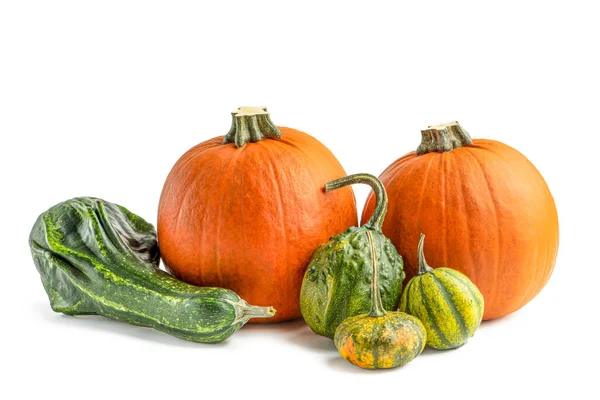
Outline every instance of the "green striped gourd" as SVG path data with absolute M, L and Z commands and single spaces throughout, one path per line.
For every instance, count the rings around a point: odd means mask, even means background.
M 29 242 L 34 262 L 39 272 L 53 310 L 68 315 L 96 314 L 135 325 L 150 327 L 184 339 L 200 342 L 218 342 L 228 338 L 252 318 L 265 318 L 273 316 L 275 312 L 272 308 L 251 306 L 232 291 L 220 288 L 198 287 L 181 282 L 159 268 L 159 253 L 155 231 L 152 225 L 123 207 L 99 199 L 83 197 L 66 201 L 51 208 L 39 216 L 30 234 Z
M 406 286 L 401 299 L 400 310 L 415 316 L 423 322 L 427 332 L 427 346 L 438 349 L 450 349 L 459 347 L 466 343 L 474 334 L 481 322 L 483 316 L 484 304 L 483 296 L 475 285 L 465 275 L 458 271 L 450 268 L 431 268 L 426 262 L 423 250 L 425 235 L 421 234 L 418 249 L 418 262 L 419 268 L 418 275 L 411 279 Z
M 377 203 L 374 213 L 367 223 L 361 227 L 350 227 L 344 232 L 334 236 L 315 250 L 304 277 L 300 297 L 300 307 L 303 318 L 314 332 L 320 335 L 333 338 L 336 329 L 341 322 L 348 317 L 368 312 L 372 308 L 369 295 L 372 276 L 371 248 L 377 253 L 378 261 L 379 288 L 384 309 L 389 310 L 396 310 L 399 304 L 404 276 L 403 261 L 390 240 L 381 233 L 381 228 L 387 209 L 388 200 L 384 187 L 376 177 L 368 174 L 354 174 L 325 184 L 325 191 L 331 191 L 351 184 L 362 183 L 370 185 L 375 192 Z

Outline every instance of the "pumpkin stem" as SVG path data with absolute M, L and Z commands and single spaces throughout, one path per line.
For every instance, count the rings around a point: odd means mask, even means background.
M 229 132 L 224 136 L 223 144 L 234 143 L 237 148 L 242 147 L 248 142 L 257 142 L 265 138 L 269 138 L 273 139 L 280 138 L 281 134 L 277 126 L 272 122 L 268 113 L 266 107 L 239 107 L 237 111 L 232 112 L 232 125 Z
M 348 185 L 361 183 L 370 185 L 375 194 L 376 200 L 375 210 L 370 218 L 365 225 L 368 228 L 381 232 L 383 220 L 387 211 L 388 201 L 387 194 L 381 181 L 373 175 L 364 173 L 355 174 L 340 178 L 325 184 L 325 191 L 331 191 Z
M 422 141 L 416 151 L 416 155 L 422 155 L 431 152 L 445 152 L 468 145 L 473 144 L 469 134 L 461 127 L 457 121 L 452 122 L 430 126 L 426 129 L 421 131 L 422 137 Z
M 387 313 L 383 307 L 379 285 L 378 281 L 379 269 L 378 264 L 377 251 L 372 231 L 366 230 L 367 237 L 369 245 L 371 257 L 372 271 L 371 294 L 371 309 L 368 316 L 375 317 L 380 317 L 385 315 Z
M 424 252 L 423 247 L 424 249 L 424 243 L 425 235 L 421 233 L 419 242 L 418 247 L 418 275 L 422 275 L 433 270 L 427 263 L 425 259 Z

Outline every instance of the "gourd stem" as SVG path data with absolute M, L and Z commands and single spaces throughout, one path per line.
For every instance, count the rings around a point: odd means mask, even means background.
M 367 239 L 368 239 L 371 256 L 372 271 L 371 294 L 371 309 L 368 316 L 375 317 L 379 317 L 383 316 L 387 313 L 383 307 L 379 286 L 378 279 L 379 270 L 378 272 L 378 263 L 377 252 L 372 231 L 366 229 Z
M 468 145 L 472 145 L 472 141 L 468 132 L 463 129 L 457 121 L 430 126 L 426 129 L 421 131 L 422 137 L 422 141 L 416 151 L 416 155 L 422 155 L 431 152 L 445 152 Z
M 371 217 L 365 225 L 368 228 L 381 232 L 383 220 L 387 211 L 388 203 L 387 193 L 381 181 L 373 175 L 364 173 L 359 173 L 340 178 L 325 184 L 325 191 L 331 191 L 346 186 L 359 183 L 368 184 L 374 191 L 376 199 L 375 209 Z
M 422 275 L 433 270 L 427 263 L 425 259 L 424 252 L 423 247 L 424 249 L 424 244 L 425 234 L 421 233 L 419 242 L 418 247 L 418 275 Z
M 386 312 L 383 306 L 379 287 L 378 278 L 379 271 L 377 253 L 373 231 L 381 232 L 383 220 L 387 211 L 388 201 L 385 189 L 381 181 L 373 175 L 361 173 L 351 175 L 329 182 L 325 184 L 325 191 L 329 191 L 353 184 L 361 183 L 368 184 L 374 191 L 376 198 L 376 205 L 372 216 L 365 225 L 366 231 L 371 257 L 372 272 L 371 293 L 371 309 L 368 316 L 377 317 L 385 316 Z
M 275 315 L 276 311 L 273 307 L 267 307 L 250 305 L 241 298 L 237 303 L 233 303 L 234 309 L 235 307 L 236 317 L 234 323 L 240 322 L 241 321 L 245 324 L 249 320 L 253 318 L 269 318 Z
M 224 136 L 223 144 L 234 143 L 237 148 L 242 147 L 248 142 L 257 142 L 265 138 L 269 138 L 273 139 L 280 138 L 281 134 L 278 127 L 272 122 L 268 113 L 266 107 L 239 107 L 237 111 L 232 112 L 232 125 L 229 132 Z

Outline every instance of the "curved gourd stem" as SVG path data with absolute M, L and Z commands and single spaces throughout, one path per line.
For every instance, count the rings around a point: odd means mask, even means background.
M 377 253 L 373 231 L 381 232 L 383 220 L 387 211 L 388 201 L 385 189 L 381 181 L 371 174 L 360 173 L 351 175 L 329 182 L 325 186 L 325 191 L 329 191 L 350 185 L 359 183 L 368 184 L 374 191 L 376 198 L 376 202 L 375 209 L 372 216 L 365 225 L 368 244 L 371 256 L 372 271 L 371 294 L 371 309 L 368 316 L 377 317 L 385 316 L 386 312 L 383 307 L 380 293 L 378 280 L 379 271 Z
M 472 141 L 467 131 L 463 129 L 457 121 L 430 126 L 426 129 L 421 131 L 422 137 L 422 141 L 416 151 L 416 155 L 422 155 L 431 152 L 445 152 L 468 145 L 472 145 Z
M 418 247 L 418 275 L 422 275 L 433 270 L 427 263 L 425 259 L 424 252 L 423 247 L 424 249 L 424 243 L 425 235 L 421 233 L 419 242 Z
M 272 139 L 281 138 L 281 134 L 279 128 L 272 122 L 268 113 L 266 107 L 239 107 L 237 111 L 232 112 L 232 125 L 229 132 L 224 136 L 223 144 L 234 143 L 238 148 L 243 146 L 248 142 L 257 142 L 265 138 L 270 138 Z
M 386 313 L 385 309 L 383 308 L 380 290 L 378 280 L 378 274 L 379 270 L 378 266 L 377 251 L 372 231 L 366 229 L 366 232 L 369 244 L 371 256 L 372 271 L 371 294 L 371 309 L 368 315 L 372 317 L 383 317 Z
M 346 186 L 359 183 L 368 184 L 374 191 L 376 199 L 375 209 L 371 217 L 365 225 L 368 228 L 381 232 L 383 220 L 387 211 L 388 201 L 387 194 L 381 181 L 373 175 L 364 173 L 359 173 L 340 178 L 325 184 L 325 191 L 331 191 Z

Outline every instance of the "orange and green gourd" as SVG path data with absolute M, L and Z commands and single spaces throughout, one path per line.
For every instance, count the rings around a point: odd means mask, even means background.
M 335 345 L 342 357 L 353 364 L 365 369 L 382 369 L 398 367 L 411 361 L 421 353 L 426 343 L 426 332 L 424 326 L 418 318 L 400 311 L 387 311 L 383 308 L 378 279 L 378 254 L 372 240 L 369 252 L 372 268 L 372 276 L 370 297 L 371 301 L 371 309 L 369 313 L 357 315 L 346 319 L 337 327 L 334 338 Z M 372 231 L 367 231 L 367 235 L 372 235 Z
M 418 246 L 418 274 L 409 281 L 403 293 L 400 306 L 400 310 L 415 316 L 421 320 L 427 330 L 427 346 L 438 349 L 450 349 L 459 347 L 466 343 L 474 334 L 482 320 L 484 309 L 484 300 L 482 294 L 467 276 L 456 270 L 449 268 L 431 268 L 426 262 L 423 250 L 425 235 L 421 234 Z
M 303 318 L 315 333 L 332 339 L 338 326 L 346 318 L 356 315 L 366 313 L 370 310 L 371 304 L 369 295 L 372 277 L 372 266 L 371 249 L 377 253 L 378 261 L 379 287 L 383 308 L 387 310 L 396 310 L 399 304 L 404 276 L 402 257 L 398 253 L 390 240 L 381 233 L 381 227 L 387 208 L 387 196 L 381 182 L 374 176 L 367 174 L 355 174 L 329 182 L 324 186 L 327 192 L 353 184 L 362 183 L 370 185 L 376 193 L 377 199 L 376 209 L 369 221 L 361 227 L 352 226 L 342 233 L 334 236 L 315 250 L 304 277 L 300 295 L 300 308 Z

